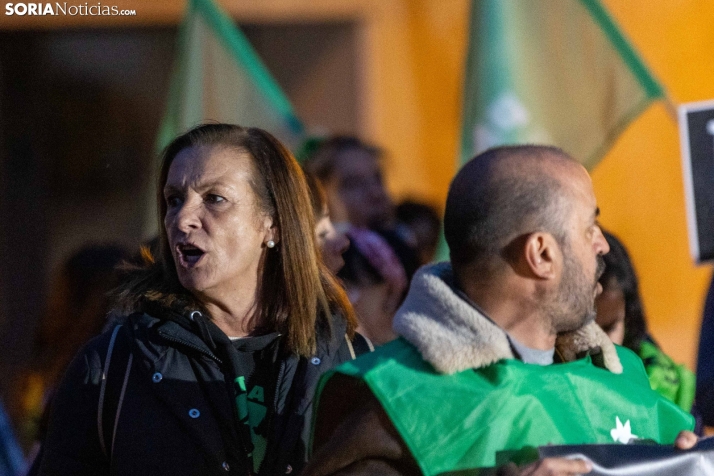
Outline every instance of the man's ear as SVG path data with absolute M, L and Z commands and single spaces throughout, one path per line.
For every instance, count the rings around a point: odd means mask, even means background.
M 544 232 L 535 232 L 527 237 L 524 248 L 524 258 L 527 265 L 533 274 L 542 279 L 555 279 L 561 256 L 560 248 L 556 240 L 550 233 Z

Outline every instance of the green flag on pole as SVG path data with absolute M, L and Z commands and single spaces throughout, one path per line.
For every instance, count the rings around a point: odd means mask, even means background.
M 562 148 L 590 169 L 595 166 L 625 127 L 655 100 L 664 97 L 664 90 L 644 65 L 598 0 L 473 0 L 471 13 L 470 42 L 467 61 L 460 163 L 466 162 L 477 153 L 496 145 L 523 143 L 551 144 Z
M 463 114 L 459 164 L 463 164 L 480 152 L 497 145 L 524 143 L 555 145 L 562 148 L 589 169 L 594 167 L 625 128 L 655 100 L 665 98 L 664 89 L 648 70 L 620 31 L 599 0 L 472 0 L 469 45 L 465 77 Z M 442 235 L 437 255 L 439 259 L 448 259 L 448 249 Z
M 256 126 L 267 130 L 291 147 L 297 146 L 302 138 L 303 128 L 290 103 L 247 40 L 228 15 L 213 0 L 189 0 L 186 14 L 179 30 L 178 47 L 166 110 L 159 132 L 157 143 L 159 149 L 168 144 L 175 136 L 204 121 L 213 121 L 233 123 L 245 126 Z

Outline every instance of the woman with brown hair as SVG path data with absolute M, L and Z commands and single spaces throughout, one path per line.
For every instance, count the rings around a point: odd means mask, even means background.
M 121 326 L 89 343 L 72 363 L 55 401 L 40 474 L 285 474 L 300 470 L 305 463 L 314 390 L 321 374 L 367 347 L 354 332 L 355 322 L 347 297 L 320 259 L 314 236 L 314 220 L 304 176 L 293 156 L 272 136 L 263 130 L 223 124 L 209 124 L 196 127 L 173 141 L 164 152 L 159 181 L 160 253 L 154 264 L 136 272 L 119 294 L 122 309 L 132 312 Z

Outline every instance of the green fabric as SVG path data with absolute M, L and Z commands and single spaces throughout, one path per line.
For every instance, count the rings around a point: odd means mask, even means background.
M 664 89 L 646 67 L 599 0 L 472 0 L 468 49 L 466 63 L 459 165 L 463 164 L 479 153 L 493 146 L 528 143 L 554 145 L 563 149 L 590 170 L 596 166 L 625 128 L 655 100 L 665 97 Z M 450 253 L 442 235 L 436 254 L 436 261 L 447 260 Z
M 617 375 L 593 365 L 589 357 L 574 362 L 544 366 L 525 364 L 517 360 L 504 360 L 479 370 L 470 370 L 451 375 L 438 374 L 430 365 L 422 360 L 417 350 L 403 339 L 398 339 L 357 360 L 344 364 L 334 371 L 362 379 L 378 399 L 425 474 L 430 475 L 473 468 L 497 466 L 512 461 L 521 464 L 536 458 L 535 447 L 548 444 L 610 443 L 631 436 L 669 444 L 674 441 L 679 431 L 693 428 L 693 418 L 651 390 L 640 359 L 628 349 L 618 348 L 618 353 L 625 369 L 623 374 Z M 328 376 L 323 379 L 319 389 L 323 388 Z
M 561 147 L 589 168 L 594 167 L 625 127 L 655 99 L 664 97 L 663 89 L 644 65 L 598 0 L 472 0 L 470 39 L 467 61 L 461 152 L 462 165 L 478 152 L 492 146 L 511 143 L 546 143 Z
M 696 383 L 695 374 L 683 365 L 677 364 L 652 342 L 643 341 L 639 349 L 638 354 L 642 360 L 650 382 L 651 388 L 676 404 L 685 411 L 690 411 L 694 400 Z
M 290 146 L 297 146 L 303 138 L 303 127 L 287 98 L 251 46 L 248 40 L 223 10 L 211 0 L 189 0 L 186 14 L 179 30 L 177 52 L 166 109 L 160 128 L 156 147 L 160 149 L 169 143 L 175 136 L 204 121 L 214 121 L 240 124 L 246 126 L 256 126 L 268 130 Z
M 664 97 L 664 91 L 651 74 L 624 37 L 599 0 L 580 0 L 591 15 L 593 19 L 600 27 L 626 63 L 628 67 L 640 82 L 643 88 L 647 91 L 647 95 L 652 98 Z

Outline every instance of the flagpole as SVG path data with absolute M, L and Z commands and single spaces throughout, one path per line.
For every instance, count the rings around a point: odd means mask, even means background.
M 671 97 L 666 91 L 663 98 L 665 108 L 671 119 L 676 123 L 678 123 L 678 117 L 677 106 L 671 98 Z

